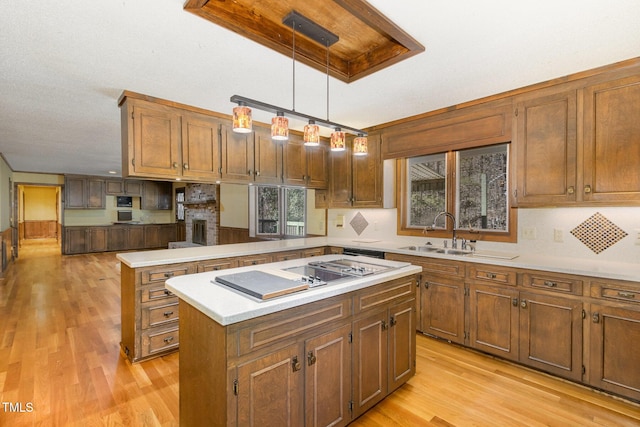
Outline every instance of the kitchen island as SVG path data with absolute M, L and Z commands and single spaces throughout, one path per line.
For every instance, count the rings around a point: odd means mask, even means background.
M 176 277 L 166 281 L 166 288 L 180 298 L 180 420 L 182 425 L 297 425 L 346 425 L 403 384 L 415 373 L 416 277 L 422 270 L 407 263 L 339 255 L 326 255 L 308 259 L 301 259 Z M 372 274 L 340 280 L 267 300 L 259 300 L 215 281 L 217 276 L 257 271 L 271 273 L 305 265 L 310 261 L 334 261 L 340 259 L 372 261 L 389 269 Z

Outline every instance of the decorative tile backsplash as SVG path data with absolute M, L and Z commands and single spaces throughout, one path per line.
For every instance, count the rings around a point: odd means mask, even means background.
M 594 252 L 598 254 L 615 244 L 629 234 L 623 230 L 604 216 L 598 212 L 589 218 L 570 231 L 572 235 Z
M 359 211 L 350 222 L 351 227 L 352 227 L 357 234 L 358 236 L 367 228 L 369 224 L 362 214 Z

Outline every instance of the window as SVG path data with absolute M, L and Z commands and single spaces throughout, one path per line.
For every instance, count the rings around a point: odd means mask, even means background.
M 431 227 L 437 214 L 444 211 L 453 213 L 456 218 L 456 228 L 460 236 L 469 239 L 479 239 L 501 241 L 516 241 L 515 215 L 509 204 L 508 173 L 509 155 L 509 144 L 495 145 L 408 158 L 401 163 L 404 178 L 401 183 L 401 199 L 399 203 L 401 223 L 399 227 L 399 234 L 420 235 L 427 227 Z M 436 232 L 428 231 L 434 237 L 449 237 L 451 232 L 452 222 L 441 219 L 436 225 Z
M 176 188 L 175 193 L 175 204 L 176 208 L 175 213 L 177 221 L 185 221 L 185 210 L 184 206 L 185 198 L 185 187 L 180 188 Z
M 294 237 L 304 237 L 306 233 L 306 192 L 305 188 L 289 187 L 259 186 L 253 186 L 253 191 L 256 195 L 251 197 L 250 211 L 255 213 L 254 228 L 256 236 L 279 238 Z

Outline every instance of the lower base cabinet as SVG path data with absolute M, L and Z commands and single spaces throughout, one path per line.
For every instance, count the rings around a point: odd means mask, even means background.
M 394 280 L 368 288 L 226 326 L 220 325 L 186 302 L 180 300 L 180 425 L 196 426 L 345 426 L 407 381 L 415 372 L 415 276 Z

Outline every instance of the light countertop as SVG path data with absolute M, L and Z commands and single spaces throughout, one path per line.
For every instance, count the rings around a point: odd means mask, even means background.
M 464 256 L 417 252 L 401 248 L 414 244 L 413 240 L 402 237 L 392 240 L 352 239 L 340 238 L 316 237 L 309 238 L 210 246 L 123 253 L 117 255 L 118 259 L 130 268 L 135 268 L 212 259 L 271 253 L 292 250 L 310 249 L 315 247 L 334 246 L 346 248 L 351 247 L 425 257 L 450 259 L 461 261 L 570 274 L 621 280 L 640 281 L 640 265 L 636 264 L 582 259 L 569 256 L 565 257 L 549 256 L 535 254 L 496 253 L 487 251 L 478 251 L 476 255 Z M 517 256 L 512 259 L 506 259 L 511 256 Z M 506 258 L 498 258 L 503 254 Z
M 262 301 L 215 282 L 215 276 L 254 270 L 263 271 L 270 271 L 303 265 L 312 260 L 317 261 L 347 258 L 356 260 L 361 257 L 353 257 L 341 255 L 325 255 L 317 257 L 264 264 L 219 271 L 180 276 L 166 280 L 166 288 L 191 305 L 218 323 L 224 326 L 332 297 L 388 281 L 421 273 L 422 269 L 407 263 L 375 259 L 376 263 L 389 266 L 395 268 L 372 275 L 361 277 L 356 277 L 348 281 L 320 286 L 297 292 L 284 296 Z M 370 257 L 365 260 L 371 261 Z

